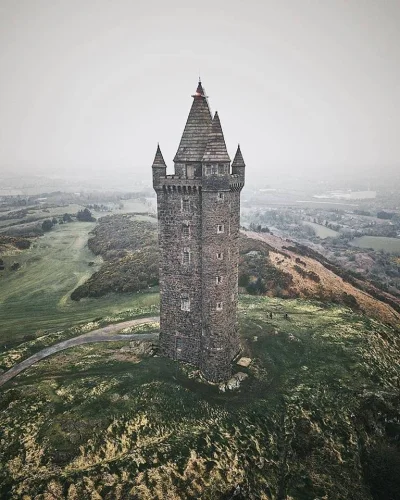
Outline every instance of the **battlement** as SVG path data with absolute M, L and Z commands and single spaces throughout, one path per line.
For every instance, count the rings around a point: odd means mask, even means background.
M 210 174 L 202 177 L 193 179 L 182 175 L 170 175 L 160 176 L 158 175 L 154 177 L 154 188 L 157 190 L 162 190 L 165 192 L 191 192 L 197 192 L 201 191 L 203 184 L 206 189 L 210 190 L 210 188 L 215 181 L 216 184 L 215 189 L 235 190 L 242 189 L 244 185 L 244 176 L 241 174 L 226 174 L 222 175 L 218 174 Z

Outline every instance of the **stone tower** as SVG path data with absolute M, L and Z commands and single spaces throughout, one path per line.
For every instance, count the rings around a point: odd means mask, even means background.
M 153 186 L 157 194 L 160 258 L 160 348 L 162 354 L 173 359 L 190 363 L 199 368 L 207 380 L 217 382 L 228 379 L 231 372 L 231 362 L 240 350 L 237 320 L 237 293 L 239 252 L 238 245 L 240 222 L 240 192 L 244 185 L 245 165 L 239 146 L 232 165 L 227 150 L 218 113 L 212 117 L 201 82 L 199 82 L 178 149 L 174 159 L 175 171 L 174 175 L 166 175 L 166 164 L 158 145 L 153 165 Z

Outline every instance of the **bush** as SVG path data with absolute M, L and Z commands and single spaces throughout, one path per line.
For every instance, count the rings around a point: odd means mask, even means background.
M 46 231 L 50 231 L 53 226 L 53 222 L 49 219 L 47 219 L 43 221 L 42 226 L 41 226 L 43 231 L 48 232 Z
M 259 277 L 254 281 L 252 282 L 247 285 L 246 290 L 249 294 L 254 295 L 261 295 L 265 293 L 266 293 L 267 289 L 263 280 Z
M 366 459 L 365 470 L 365 476 L 369 484 L 371 490 L 372 496 L 374 500 L 394 500 L 400 498 L 400 450 L 391 445 L 381 444 L 370 450 Z
M 85 210 L 78 211 L 77 215 L 77 219 L 78 221 L 89 222 L 93 222 L 96 220 L 92 215 L 89 209 L 87 208 L 83 209 Z
M 66 213 L 65 213 L 62 218 L 63 222 L 72 222 L 73 220 L 70 214 Z

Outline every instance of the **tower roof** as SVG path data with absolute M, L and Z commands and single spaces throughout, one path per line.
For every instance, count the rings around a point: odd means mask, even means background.
M 232 164 L 232 167 L 245 167 L 245 163 L 240 149 L 240 145 L 239 144 Z
M 208 138 L 202 159 L 203 161 L 230 162 L 230 158 L 228 154 L 223 133 L 218 113 L 216 112 L 213 119 L 212 124 L 211 131 Z
M 182 136 L 177 152 L 173 162 L 201 161 L 211 128 L 212 119 L 206 96 L 200 80 L 196 92 L 192 95 L 193 101 L 185 127 Z
M 155 157 L 153 162 L 153 166 L 161 166 L 166 167 L 166 165 L 159 145 L 158 143 Z

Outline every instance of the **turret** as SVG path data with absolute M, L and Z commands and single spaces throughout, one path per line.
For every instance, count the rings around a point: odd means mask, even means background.
M 155 156 L 152 167 L 153 175 L 153 187 L 155 188 L 160 184 L 160 180 L 161 178 L 166 176 L 166 165 L 162 154 L 159 145 L 157 145 L 157 148 Z
M 202 158 L 203 172 L 203 190 L 229 190 L 230 159 L 227 150 L 225 141 L 218 112 L 215 112 L 210 131 Z
M 244 183 L 245 177 L 245 163 L 240 149 L 240 145 L 239 144 L 234 158 L 234 159 L 232 163 L 232 175 L 238 175 L 239 177 L 239 181 L 243 183 Z

